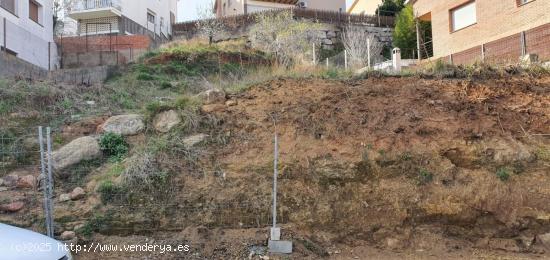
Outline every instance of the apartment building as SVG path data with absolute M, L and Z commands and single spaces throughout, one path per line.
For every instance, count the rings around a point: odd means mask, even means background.
M 275 9 L 282 9 L 296 7 L 311 9 L 346 12 L 346 0 L 329 0 L 331 1 L 323 0 L 215 0 L 214 11 L 217 17 L 231 16 L 251 13 Z
M 77 34 L 82 36 L 85 35 L 110 34 L 149 34 L 155 37 L 161 37 L 170 38 L 172 35 L 172 24 L 176 23 L 177 7 L 178 0 L 77 0 L 73 5 L 68 16 L 78 22 Z
M 53 19 L 52 8 L 53 0 L 0 0 L 0 50 L 6 54 L 14 56 L 25 61 L 46 69 L 50 68 L 56 64 L 56 50 L 53 38 Z
M 408 0 L 407 4 L 413 5 L 415 15 L 419 20 L 431 22 L 433 42 L 433 56 L 437 58 L 442 57 L 448 57 L 456 63 L 459 59 L 464 62 L 476 59 L 484 60 L 488 58 L 507 58 L 512 61 L 517 61 L 521 55 L 529 53 L 536 53 L 542 58 L 550 59 L 550 0 L 544 0 Z
M 382 4 L 383 0 L 353 0 L 352 4 L 348 7 L 347 12 L 351 14 L 352 14 L 375 15 L 376 13 L 377 8 Z

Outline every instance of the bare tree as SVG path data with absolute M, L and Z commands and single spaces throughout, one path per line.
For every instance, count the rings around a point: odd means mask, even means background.
M 63 31 L 65 25 L 64 23 L 64 19 L 67 14 L 74 6 L 76 2 L 76 0 L 54 0 L 53 5 L 53 28 L 55 33 L 58 34 Z
M 363 67 L 368 64 L 369 54 L 370 52 L 370 58 L 372 63 L 380 59 L 381 53 L 383 49 L 383 44 L 378 41 L 374 36 L 374 35 L 366 31 L 364 27 L 348 25 L 343 31 L 342 36 L 342 41 L 349 58 L 350 58 L 349 62 L 352 67 Z
M 226 28 L 225 23 L 221 20 L 216 18 L 213 12 L 214 8 L 213 1 L 211 1 L 207 4 L 202 6 L 197 7 L 197 12 L 199 19 L 197 22 L 197 28 L 200 34 L 208 38 L 209 44 L 213 44 L 214 37 L 224 32 Z
M 257 15 L 255 24 L 250 31 L 250 40 L 253 46 L 268 53 L 275 54 L 279 62 L 286 66 L 290 66 L 299 59 L 312 60 L 312 57 L 307 57 L 312 55 L 312 45 L 316 42 L 320 26 L 316 23 L 309 21 L 299 21 L 294 19 L 291 11 L 277 11 L 275 12 L 265 12 Z

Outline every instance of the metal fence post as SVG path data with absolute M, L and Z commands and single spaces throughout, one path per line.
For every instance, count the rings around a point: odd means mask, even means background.
M 367 56 L 368 62 L 367 60 L 368 68 L 371 68 L 371 60 L 370 45 L 370 39 L 367 39 Z
M 45 154 L 44 148 L 43 131 L 42 126 L 39 126 L 38 129 L 39 133 L 38 138 L 40 149 L 40 155 L 41 173 L 41 177 L 43 184 L 44 206 L 44 210 L 46 230 L 46 235 L 50 236 L 51 232 L 50 228 L 51 228 L 50 222 L 51 222 L 50 218 L 49 209 L 49 204 L 48 199 L 49 201 L 48 188 L 48 179 L 46 175 L 45 162 L 44 158 Z
M 316 57 L 315 43 L 313 43 L 313 65 L 316 65 L 317 64 Z
M 481 44 L 481 59 L 484 63 L 485 59 L 485 44 Z
M 326 67 L 329 68 L 329 60 L 330 59 L 326 58 Z
M 527 54 L 526 41 L 525 35 L 525 31 L 522 31 L 520 34 L 521 53 L 521 55 L 522 57 L 526 55 Z
M 274 141 L 274 163 L 273 184 L 273 201 L 272 216 L 273 228 L 276 228 L 277 218 L 277 183 L 278 171 L 277 167 L 278 163 L 278 139 L 277 134 L 275 134 Z
M 348 67 L 348 63 L 347 50 L 344 50 L 344 58 L 345 68 L 347 71 Z
M 7 20 L 4 16 L 3 21 L 3 43 L 4 53 L 8 54 L 7 53 L 7 26 L 6 24 Z
M 53 214 L 53 187 L 54 183 L 52 175 L 52 163 L 53 163 L 52 159 L 51 128 L 47 126 L 46 133 L 47 144 L 48 168 L 48 188 L 48 210 L 50 222 L 49 221 L 50 228 L 50 232 L 49 236 L 53 238 L 54 236 L 54 226 L 53 221 L 54 223 Z

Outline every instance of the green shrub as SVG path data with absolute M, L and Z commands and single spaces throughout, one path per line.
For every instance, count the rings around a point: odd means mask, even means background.
M 496 176 L 502 181 L 507 181 L 510 177 L 510 175 L 507 169 L 505 168 L 499 168 L 496 173 Z
M 129 144 L 125 141 L 123 136 L 119 134 L 109 132 L 104 134 L 100 138 L 100 147 L 103 152 L 108 156 L 109 156 L 110 160 L 119 161 L 128 153 Z
M 111 217 L 108 215 L 102 216 L 104 215 L 95 215 L 90 219 L 80 228 L 76 230 L 79 233 L 87 237 L 91 236 L 94 232 L 98 232 L 103 230 L 107 230 L 109 227 L 109 222 L 111 221 Z
M 163 89 L 169 89 L 173 87 L 173 86 L 170 82 L 166 81 L 162 81 L 160 84 L 160 88 Z
M 427 184 L 433 180 L 433 174 L 430 172 L 424 169 L 421 169 L 418 176 L 418 183 L 421 185 Z
M 139 80 L 146 81 L 150 81 L 156 79 L 156 77 L 148 73 L 144 72 L 140 72 L 139 74 L 138 72 L 137 79 Z
M 126 192 L 126 190 L 121 186 L 114 184 L 112 181 L 108 180 L 103 182 L 102 182 L 99 186 L 97 190 L 100 194 L 100 196 L 102 203 L 107 204 L 107 203 L 115 201 L 120 198 L 120 196 Z

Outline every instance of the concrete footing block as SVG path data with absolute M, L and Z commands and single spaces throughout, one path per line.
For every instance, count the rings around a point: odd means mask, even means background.
M 275 240 L 269 240 L 268 245 L 269 252 L 272 253 L 288 254 L 292 253 L 293 246 L 291 241 Z

